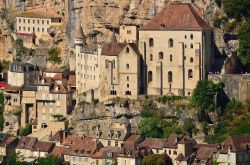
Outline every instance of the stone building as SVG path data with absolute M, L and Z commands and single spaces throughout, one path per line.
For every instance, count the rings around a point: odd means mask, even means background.
M 133 43 L 138 44 L 139 35 L 138 28 L 136 25 L 128 25 L 124 24 L 120 26 L 119 30 L 119 34 L 120 38 L 119 41 L 122 43 Z
M 18 86 L 20 87 L 24 85 L 31 85 L 36 84 L 38 75 L 39 73 L 39 69 L 37 66 L 27 63 L 18 62 L 14 62 L 9 65 L 8 74 L 8 85 L 13 86 Z
M 35 44 L 39 44 L 39 40 L 46 40 L 50 39 L 49 28 L 52 26 L 58 25 L 62 22 L 62 17 L 54 12 L 44 8 L 37 8 L 39 9 L 34 9 L 27 11 L 17 15 L 16 20 L 16 32 L 17 38 L 19 38 L 23 40 L 24 46 L 28 47 L 32 47 Z
M 9 135 L 4 133 L 0 133 L 0 164 L 2 164 L 4 160 L 10 156 L 12 156 L 15 152 L 15 148 L 18 142 L 18 138 L 16 137 L 9 136 Z
M 213 52 L 212 43 L 212 29 L 202 18 L 200 12 L 194 9 L 191 4 L 172 3 L 168 5 L 141 28 L 139 30 L 139 49 L 143 57 L 143 75 L 142 77 L 144 92 L 149 95 L 160 95 L 171 94 L 185 96 L 191 95 L 194 88 L 195 88 L 197 81 L 205 78 L 208 72 L 212 70 L 213 63 L 212 50 Z
M 77 91 L 79 95 L 83 93 L 87 95 L 93 95 L 94 99 L 105 100 L 115 97 L 124 97 L 134 99 L 139 95 L 140 81 L 140 63 L 141 57 L 138 49 L 135 43 L 117 43 L 114 33 L 111 37 L 110 41 L 102 44 L 102 45 L 90 43 L 86 44 L 86 38 L 82 31 L 81 24 L 76 29 L 75 33 L 76 55 L 76 85 Z
M 67 115 L 71 113 L 72 103 L 72 94 L 67 84 L 59 84 L 55 82 L 55 80 L 49 77 L 41 77 L 38 83 L 37 88 L 36 100 L 37 116 L 37 123 L 38 129 L 40 128 L 44 128 L 49 127 L 50 123 L 56 120 L 53 116 L 54 115 L 60 115 L 65 118 Z
M 121 148 L 123 146 L 123 142 L 131 135 L 131 126 L 129 121 L 126 117 L 122 117 L 117 120 L 118 121 L 113 122 L 106 126 L 105 125 L 99 126 L 101 125 L 97 125 L 95 132 L 95 135 L 94 140 L 99 141 L 106 147 L 110 146 L 117 147 Z

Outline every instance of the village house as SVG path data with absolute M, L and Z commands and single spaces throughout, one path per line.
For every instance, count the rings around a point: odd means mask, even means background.
M 16 34 L 17 38 L 19 38 L 23 40 L 24 46 L 28 47 L 30 48 L 34 46 L 34 44 L 38 44 L 39 46 L 40 40 L 48 40 L 51 38 L 50 33 L 50 28 L 53 26 L 59 26 L 62 21 L 62 17 L 56 13 L 52 11 L 45 8 L 37 8 L 39 9 L 34 9 L 26 11 L 17 15 L 16 20 Z
M 165 153 L 166 154 L 171 158 L 174 165 L 176 165 L 182 163 L 187 163 L 188 159 L 192 154 L 194 150 L 193 149 L 193 148 L 196 143 L 195 141 L 190 139 L 186 139 L 183 135 L 176 135 L 172 134 L 168 139 L 152 138 L 146 138 L 141 144 L 143 147 L 152 149 L 152 152 L 155 154 L 161 154 Z
M 213 50 L 212 39 L 212 30 L 208 23 L 201 17 L 201 12 L 194 9 L 191 4 L 183 3 L 173 3 L 169 4 L 158 13 L 149 21 L 145 25 L 139 29 L 139 49 L 142 54 L 143 60 L 143 65 L 142 78 L 144 93 L 150 95 L 164 95 L 168 94 L 170 95 L 191 96 L 192 92 L 196 85 L 197 81 L 204 79 L 208 73 L 213 69 L 213 58 L 212 54 Z
M 33 85 L 37 83 L 37 78 L 39 74 L 39 69 L 37 66 L 27 63 L 17 62 L 15 61 L 9 65 L 8 74 L 8 85 L 12 86 L 16 86 L 20 87 L 24 85 Z
M 112 123 L 105 125 L 97 125 L 95 132 L 95 137 L 93 137 L 95 141 L 100 141 L 104 146 L 105 147 L 111 146 L 116 147 L 120 147 L 120 149 L 123 145 L 123 143 L 131 134 L 131 125 L 129 121 L 126 117 L 122 117 L 116 120 L 112 121 Z
M 18 138 L 16 137 L 9 136 L 9 135 L 4 133 L 0 133 L 0 164 L 2 164 L 5 159 L 6 161 L 6 158 L 14 154 L 15 152 L 15 148 L 18 142 Z
M 38 158 L 46 157 L 52 150 L 54 147 L 54 143 L 50 142 L 40 141 L 35 137 L 21 137 L 18 144 L 17 144 L 15 153 L 20 153 L 26 160 L 27 161 L 33 161 Z
M 49 77 L 41 77 L 39 80 L 37 87 L 36 101 L 37 109 L 37 117 L 38 129 L 41 128 L 46 128 L 56 120 L 64 118 L 69 114 L 71 113 L 72 109 L 72 94 L 70 90 L 70 87 L 65 83 L 60 83 L 58 84 L 53 78 Z M 56 114 L 58 117 L 57 119 L 55 116 Z
M 124 24 L 120 26 L 119 31 L 119 35 L 120 37 L 119 42 L 122 43 L 133 43 L 138 44 L 139 35 L 138 26 L 134 25 Z
M 248 135 L 238 135 L 236 136 L 232 136 L 228 138 L 217 147 L 217 151 L 214 155 L 214 158 L 218 164 L 223 165 L 229 165 L 227 164 L 234 165 L 245 165 L 249 164 L 250 160 L 250 136 Z

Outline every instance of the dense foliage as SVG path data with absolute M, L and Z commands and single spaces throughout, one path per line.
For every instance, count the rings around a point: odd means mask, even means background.
M 247 66 L 249 66 L 250 64 L 250 17 L 244 24 L 241 29 L 239 33 L 240 45 L 240 49 L 239 47 L 240 53 L 240 58 L 243 64 Z
M 15 153 L 17 154 L 9 155 L 3 164 L 10 165 L 32 165 L 30 164 L 35 165 L 60 165 L 64 164 L 61 162 L 63 162 L 60 158 L 50 155 L 44 158 L 42 158 L 38 160 L 37 161 L 32 163 L 28 163 L 24 162 L 24 157 L 19 153 Z
M 250 15 L 250 0 L 222 0 L 223 7 L 225 12 L 228 16 L 228 17 L 237 19 L 241 19 L 241 17 L 249 17 Z M 220 0 L 218 0 L 216 1 L 220 3 Z
M 61 58 L 59 57 L 60 53 L 60 50 L 57 48 L 51 48 L 48 53 L 49 55 L 49 60 L 55 63 L 60 63 L 61 62 Z
M 24 129 L 23 127 L 20 131 L 20 135 L 25 136 L 30 135 L 28 134 L 32 133 L 32 125 L 30 123 L 26 123 Z
M 173 164 L 171 158 L 166 154 L 151 154 L 153 155 L 146 156 L 143 158 L 142 165 L 171 165 Z
M 214 109 L 215 107 L 215 94 L 218 92 L 220 92 L 224 85 L 222 84 L 224 83 L 215 84 L 211 81 L 207 80 L 201 80 L 203 81 L 198 81 L 198 82 L 195 89 L 194 89 L 192 97 L 192 103 L 195 104 L 193 105 L 199 109 L 199 110 L 208 112 Z

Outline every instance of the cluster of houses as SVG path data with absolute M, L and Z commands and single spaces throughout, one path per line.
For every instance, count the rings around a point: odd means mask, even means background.
M 215 163 L 223 165 L 239 165 L 237 164 L 246 165 L 250 163 L 250 150 L 249 146 L 250 142 L 250 136 L 247 135 L 235 136 L 230 137 L 220 144 L 215 145 L 205 144 L 197 144 L 194 140 L 186 138 L 181 135 L 170 135 L 169 139 L 151 138 L 146 138 L 138 134 L 131 134 L 127 136 L 123 136 L 116 132 L 109 132 L 105 140 L 102 134 L 91 137 L 72 135 L 69 134 L 65 131 L 58 131 L 57 133 L 50 137 L 49 141 L 42 141 L 35 137 L 16 137 L 10 136 L 4 133 L 0 133 L 0 158 L 1 164 L 9 156 L 15 153 L 25 156 L 23 161 L 28 162 L 32 162 L 40 158 L 43 158 L 49 155 L 53 155 L 63 160 L 64 164 L 75 165 L 110 165 L 116 161 L 119 165 L 138 165 L 142 164 L 143 158 L 152 154 L 166 154 L 171 158 L 173 165 L 207 165 Z M 104 142 L 107 140 L 109 143 Z
M 14 62 L 9 65 L 7 83 L 4 89 L 5 107 L 19 107 L 21 111 L 18 123 L 18 128 L 24 127 L 28 123 L 32 125 L 32 134 L 25 137 L 16 137 L 0 132 L 0 160 L 3 161 L 10 154 L 19 153 L 25 157 L 25 161 L 30 162 L 51 154 L 61 158 L 70 165 L 107 165 L 117 161 L 119 165 L 141 165 L 144 157 L 151 154 L 166 154 L 171 158 L 174 165 L 200 165 L 211 164 L 215 161 L 223 165 L 250 164 L 250 136 L 245 135 L 230 137 L 220 144 L 215 145 L 203 144 L 198 144 L 192 139 L 187 138 L 182 135 L 171 135 L 168 139 L 152 138 L 147 138 L 139 134 L 132 134 L 129 120 L 124 116 L 112 121 L 112 126 L 96 126 L 94 135 L 83 136 L 71 135 L 67 130 L 68 123 L 64 119 L 70 115 L 77 104 L 82 100 L 90 102 L 94 100 L 105 101 L 117 97 L 136 99 L 140 95 L 171 95 L 190 96 L 198 81 L 206 78 L 207 74 L 213 70 L 213 44 L 212 29 L 202 17 L 202 12 L 196 7 L 188 3 L 170 3 L 141 27 L 134 25 L 121 24 L 118 35 L 113 32 L 108 40 L 103 43 L 98 43 L 93 39 L 89 40 L 84 33 L 80 20 L 76 21 L 75 38 L 75 56 L 70 58 L 70 71 L 48 70 L 42 70 L 36 65 L 19 62 Z M 50 27 L 60 24 L 62 20 L 60 16 L 44 9 L 38 9 L 18 14 L 16 21 L 16 36 L 24 41 L 25 46 L 32 47 L 39 42 L 41 38 L 45 40 L 54 35 L 50 33 Z M 48 139 L 43 141 L 40 139 Z

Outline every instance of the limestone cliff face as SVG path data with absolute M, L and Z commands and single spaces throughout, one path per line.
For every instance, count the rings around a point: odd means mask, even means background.
M 73 35 L 72 31 L 74 30 L 75 23 L 81 23 L 85 32 L 87 36 L 91 34 L 97 36 L 98 41 L 104 41 L 111 32 L 112 31 L 118 32 L 119 25 L 124 24 L 132 24 L 141 25 L 152 17 L 152 9 L 154 5 L 157 12 L 164 7 L 164 5 L 174 0 L 8 0 L 8 2 L 2 3 L 7 5 L 7 7 L 15 6 L 17 11 L 25 10 L 33 8 L 46 7 L 51 9 L 60 14 L 64 17 L 65 24 L 64 28 L 67 33 L 65 40 L 69 41 L 69 46 L 73 46 Z M 195 0 L 194 3 L 196 7 L 206 12 L 209 10 L 210 0 Z M 184 2 L 188 2 L 191 0 L 178 0 Z M 77 18 L 79 12 L 80 18 L 80 22 Z

